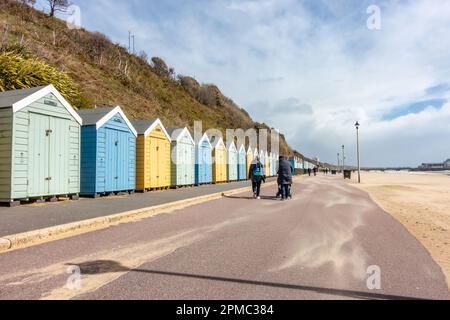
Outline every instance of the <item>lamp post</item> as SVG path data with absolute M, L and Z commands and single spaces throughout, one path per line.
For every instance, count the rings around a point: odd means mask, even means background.
M 339 172 L 340 168 L 340 153 L 338 153 L 337 156 L 337 172 Z
M 345 147 L 346 146 L 342 145 L 342 151 L 343 167 L 343 173 L 345 170 L 345 159 L 346 161 L 345 154 Z
M 358 183 L 361 183 L 361 175 L 360 158 L 360 152 L 359 135 L 359 131 L 360 125 L 358 121 L 357 121 L 355 125 L 357 133 L 357 155 L 358 173 Z

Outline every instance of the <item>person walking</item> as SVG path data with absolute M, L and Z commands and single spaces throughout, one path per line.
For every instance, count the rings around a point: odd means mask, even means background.
M 313 172 L 314 170 L 314 176 L 317 176 L 317 169 L 318 171 L 317 167 L 314 167 Z
M 255 199 L 260 200 L 261 187 L 263 180 L 265 183 L 264 168 L 264 167 L 260 161 L 259 157 L 257 156 L 253 161 L 250 167 L 250 170 L 249 175 L 252 182 L 252 186 L 254 197 Z
M 294 168 L 293 168 L 291 163 L 288 161 L 286 157 L 280 157 L 279 163 L 278 178 L 278 183 L 281 188 L 281 200 L 283 201 L 291 197 L 291 188 L 293 180 L 293 176 Z
M 311 168 L 308 168 L 308 175 L 311 176 L 312 172 Z

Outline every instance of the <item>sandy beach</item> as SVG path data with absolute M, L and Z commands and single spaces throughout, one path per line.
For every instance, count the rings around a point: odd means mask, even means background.
M 373 200 L 400 222 L 424 245 L 431 254 L 433 258 L 442 268 L 447 278 L 447 282 L 450 287 L 450 175 L 443 173 L 437 173 L 379 172 L 362 172 L 362 184 L 358 185 L 354 175 L 351 184 L 369 193 Z

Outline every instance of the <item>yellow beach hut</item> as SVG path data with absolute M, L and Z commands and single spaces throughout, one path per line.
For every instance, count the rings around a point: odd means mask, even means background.
M 271 176 L 270 169 L 270 159 L 269 154 L 266 150 L 264 155 L 265 157 L 265 162 L 264 160 L 265 166 L 265 168 L 264 169 L 266 177 L 270 177 Z
M 247 178 L 249 179 L 250 178 L 249 174 L 250 170 L 250 167 L 254 159 L 254 152 L 252 148 L 250 146 L 247 151 L 246 169 Z
M 171 138 L 160 119 L 154 120 L 140 120 L 132 122 L 138 134 L 137 142 L 136 163 L 137 170 L 136 179 L 136 191 L 145 191 L 153 189 L 163 189 L 171 187 Z
M 213 183 L 220 183 L 227 182 L 228 177 L 227 176 L 227 149 L 224 143 L 222 138 L 213 137 L 211 143 L 213 147 Z

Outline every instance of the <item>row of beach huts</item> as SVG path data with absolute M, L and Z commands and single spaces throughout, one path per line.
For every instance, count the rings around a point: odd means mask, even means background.
M 257 155 L 264 165 L 266 177 L 276 176 L 278 155 L 231 142 L 226 143 L 219 138 L 213 140 L 206 134 L 195 141 L 187 128 L 166 129 L 160 119 L 130 121 L 120 107 L 75 111 L 54 87 L 50 86 L 18 90 L 0 93 L 0 201 L 12 206 L 24 201 L 63 197 L 77 199 L 80 195 L 92 197 L 123 192 L 145 191 L 187 186 L 247 180 L 250 165 Z M 291 162 L 297 170 L 304 170 L 314 166 L 299 158 L 292 158 Z

